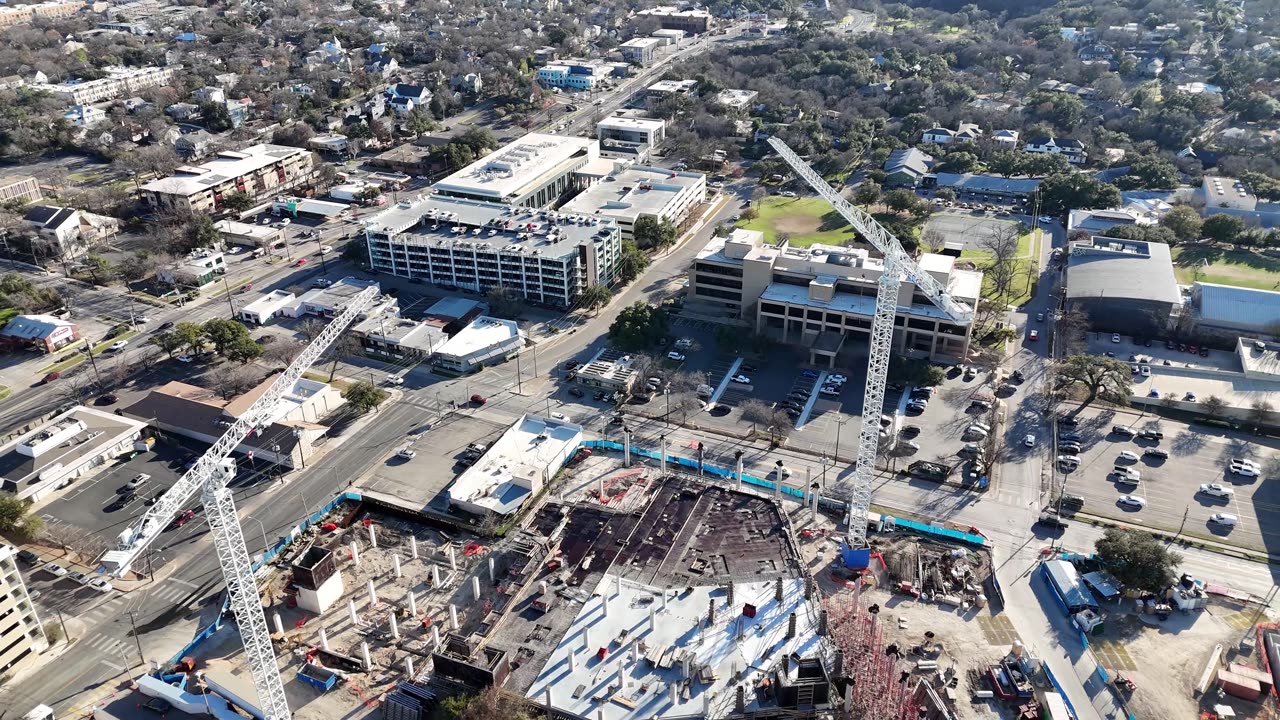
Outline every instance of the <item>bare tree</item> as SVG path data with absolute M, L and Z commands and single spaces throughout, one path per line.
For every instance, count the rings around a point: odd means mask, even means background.
M 990 296 L 994 299 L 1005 303 L 1012 293 L 1013 283 L 1019 271 L 1018 258 L 1018 248 L 1020 235 L 1018 226 L 1011 224 L 1002 224 L 997 230 L 977 243 L 979 249 L 987 252 L 990 256 L 983 272 L 991 285 Z
M 261 357 L 265 362 L 287 366 L 291 363 L 301 351 L 304 346 L 299 343 L 293 342 L 276 342 L 265 347 Z
M 206 378 L 207 386 L 212 390 L 216 392 L 224 399 L 229 400 L 241 394 L 254 387 L 260 380 L 259 375 L 247 366 L 239 365 L 224 364 L 209 373 Z
M 360 338 L 350 334 L 343 334 L 334 342 L 329 351 L 332 362 L 329 374 L 328 382 L 333 382 L 337 367 L 342 358 L 350 356 L 363 356 L 364 348 Z
M 325 324 L 313 318 L 307 318 L 299 325 L 298 330 L 307 342 L 315 340 L 323 331 Z
M 1255 430 L 1266 422 L 1268 415 L 1272 412 L 1273 408 L 1271 404 L 1265 400 L 1256 400 L 1250 406 L 1247 417 L 1250 423 L 1254 426 Z

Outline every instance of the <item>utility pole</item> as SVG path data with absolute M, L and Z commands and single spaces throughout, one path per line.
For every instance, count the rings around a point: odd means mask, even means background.
M 102 387 L 102 382 L 99 371 L 96 365 L 96 361 L 92 351 L 92 343 L 86 337 L 85 341 L 86 345 L 86 351 L 98 385 Z
M 141 646 L 139 637 L 135 622 L 134 612 L 131 609 L 128 613 L 130 621 L 131 627 L 135 640 L 139 654 L 140 659 L 144 665 L 147 663 Z
M 325 249 L 321 241 L 320 235 L 316 234 L 315 240 L 319 249 L 321 263 L 323 272 L 327 272 L 327 266 Z
M 523 394 L 522 385 L 522 370 L 521 357 L 522 353 L 516 353 L 517 367 L 517 372 L 518 394 Z
M 232 294 L 225 275 L 221 276 L 230 310 L 230 319 L 235 320 L 236 310 L 232 298 Z

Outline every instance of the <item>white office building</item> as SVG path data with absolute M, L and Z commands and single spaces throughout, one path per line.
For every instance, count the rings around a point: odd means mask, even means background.
M 483 366 L 501 363 L 518 354 L 523 347 L 525 337 L 515 321 L 483 316 L 479 316 L 451 338 L 436 348 L 430 360 L 436 367 L 459 373 L 471 372 Z
M 540 208 L 551 205 L 571 189 L 575 172 L 599 157 L 598 145 L 593 139 L 540 134 L 527 134 L 436 183 L 432 190 L 441 195 Z
M 706 177 L 701 173 L 679 172 L 655 167 L 618 165 L 614 171 L 564 205 L 561 209 L 566 212 L 611 219 L 617 223 L 623 239 L 634 239 L 634 226 L 639 219 L 647 216 L 679 226 L 685 221 L 691 210 L 706 200 Z
M 599 121 L 596 126 L 597 136 L 600 140 L 618 140 L 630 143 L 641 143 L 651 147 L 657 146 L 665 139 L 666 121 L 659 118 L 646 118 L 619 116 L 610 116 Z
M 402 277 L 417 278 L 448 288 L 466 288 L 483 294 L 493 287 L 503 287 L 521 295 L 531 303 L 561 308 L 571 306 L 586 287 L 613 283 L 620 255 L 620 232 L 616 223 L 609 219 L 434 195 L 403 201 L 366 221 L 366 237 L 372 269 Z

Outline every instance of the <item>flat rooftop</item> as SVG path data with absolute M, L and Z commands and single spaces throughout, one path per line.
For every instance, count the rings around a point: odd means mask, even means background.
M 805 599 L 803 579 L 783 580 L 781 601 L 776 599 L 776 583 L 765 581 L 736 583 L 731 601 L 723 586 L 692 586 L 678 590 L 641 584 L 606 575 L 584 605 L 528 692 L 530 698 L 545 701 L 549 691 L 552 705 L 577 716 L 621 720 L 675 716 L 725 717 L 733 711 L 735 687 L 745 685 L 747 711 L 772 705 L 753 691 L 780 660 L 791 655 L 812 656 L 818 653 L 817 608 Z M 788 638 L 789 618 L 796 617 L 796 632 Z M 709 609 L 714 607 L 714 618 L 709 620 Z
M 274 226 L 266 226 L 229 220 L 221 220 L 215 223 L 215 228 L 220 232 L 240 236 L 266 240 L 276 237 L 282 233 L 281 228 Z
M 663 119 L 622 116 L 610 116 L 600 120 L 597 124 L 598 128 L 607 128 L 630 130 L 659 130 L 667 124 Z
M 152 181 L 142 185 L 142 191 L 181 195 L 191 195 L 230 180 L 256 171 L 293 156 L 310 152 L 304 149 L 268 144 L 258 144 L 239 151 L 221 151 L 214 159 L 196 166 L 180 166 L 173 176 Z
M 582 440 L 582 427 L 575 424 L 525 414 L 496 440 L 474 465 L 467 469 L 447 491 L 451 502 L 467 504 L 503 514 L 511 513 L 537 492 L 563 464 Z
M 560 212 L 436 195 L 426 195 L 412 200 L 405 200 L 365 221 L 368 231 L 398 234 L 394 242 L 429 247 L 487 250 L 503 253 L 532 254 L 560 257 L 576 250 L 578 246 L 592 243 L 604 233 L 616 231 L 616 223 L 611 219 L 570 212 Z
M 299 304 L 306 303 L 333 308 L 344 307 L 347 302 L 369 287 L 381 287 L 377 281 L 365 280 L 351 276 L 336 281 L 329 288 L 316 288 L 308 291 L 299 297 Z
M 61 467 L 71 468 L 87 458 L 95 456 L 119 442 L 123 437 L 142 430 L 146 423 L 84 406 L 77 406 L 58 416 L 31 432 L 22 435 L 0 448 L 0 490 L 21 494 L 39 483 L 41 473 Z M 42 448 L 33 456 L 18 451 L 19 445 L 55 438 L 60 435 L 61 441 L 47 448 Z
M 589 215 L 603 214 L 615 216 L 634 217 L 641 215 L 657 215 L 681 194 L 705 182 L 705 176 L 697 173 L 681 172 L 641 166 L 633 166 L 613 173 L 579 194 L 563 206 L 564 211 Z
M 428 354 L 443 345 L 449 339 L 441 328 L 425 321 L 418 321 L 386 315 L 376 315 L 355 324 L 352 329 L 369 337 L 382 339 L 405 348 L 416 349 Z
M 423 317 L 450 322 L 464 317 L 473 310 L 479 308 L 481 312 L 487 310 L 487 305 L 481 301 L 463 297 L 445 297 L 436 302 L 423 312 Z
M 436 350 L 441 354 L 456 357 L 467 357 L 478 351 L 501 345 L 521 334 L 517 322 L 482 315 L 475 318 L 465 327 Z
M 549 173 L 576 156 L 581 155 L 585 158 L 595 141 L 590 139 L 531 133 L 474 162 L 440 181 L 433 186 L 439 192 L 453 192 L 492 197 L 497 200 L 520 195 L 532 189 Z

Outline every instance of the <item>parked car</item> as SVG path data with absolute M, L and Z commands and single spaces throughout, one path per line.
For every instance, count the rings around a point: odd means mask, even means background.
M 831 383 L 844 384 L 848 379 L 847 377 L 841 374 L 831 374 L 826 377 L 826 382 Z
M 667 353 L 667 358 L 673 361 L 680 362 L 684 361 L 686 356 L 678 352 L 672 351 Z
M 65 577 L 68 579 L 78 584 L 84 584 L 91 578 L 85 574 L 80 572 L 71 572 Z
M 751 379 L 747 376 L 740 374 L 733 377 L 732 380 L 733 382 L 741 384 L 751 384 Z
M 838 396 L 840 392 L 839 388 L 831 386 L 823 386 L 820 390 L 820 394 L 827 396 Z
M 474 394 L 470 397 L 470 401 L 473 405 L 482 406 L 487 402 L 487 398 L 479 394 Z
M 1023 441 L 1024 446 L 1031 448 L 1035 447 L 1036 443 L 1036 436 L 1033 434 L 1028 434 L 1024 436 Z
M 68 575 L 69 571 L 64 567 L 56 563 L 48 563 L 41 567 L 45 571 L 56 577 L 60 578 Z
M 35 553 L 29 550 L 20 550 L 16 555 L 17 559 L 22 562 L 29 565 L 33 565 L 40 560 L 39 556 Z
M 1149 440 L 1158 442 L 1162 440 L 1164 436 L 1162 432 L 1153 430 L 1147 430 L 1139 433 L 1138 437 L 1145 440 Z
M 401 448 L 397 453 L 397 457 L 406 460 L 413 460 L 416 456 L 416 452 L 410 448 Z
M 582 397 L 586 394 L 580 387 L 574 386 L 569 389 L 568 392 L 571 396 L 578 397 Z
M 919 425 L 909 424 L 902 427 L 899 432 L 905 437 L 913 437 L 918 435 L 922 431 Z
M 1219 483 L 1200 484 L 1198 491 L 1199 493 L 1217 497 L 1231 498 L 1234 494 L 1234 488 Z
M 1146 502 L 1145 498 L 1139 496 L 1129 495 L 1122 495 L 1117 501 L 1118 504 L 1124 507 L 1128 507 L 1140 510 L 1145 508 Z
M 810 369 L 806 369 L 802 371 L 802 376 L 806 378 L 815 379 L 819 377 L 820 373 L 816 371 Z
M 1209 517 L 1209 522 L 1215 524 L 1221 525 L 1225 527 L 1234 527 L 1238 522 L 1238 517 L 1232 514 L 1226 513 L 1215 513 Z
M 1168 459 L 1169 455 L 1168 451 L 1160 448 L 1149 448 L 1144 450 L 1143 455 L 1144 457 L 1148 457 L 1160 459 Z
M 1129 437 L 1133 437 L 1137 432 L 1128 426 L 1120 425 L 1113 425 L 1111 432 Z
M 129 480 L 125 487 L 129 489 L 133 490 L 148 482 L 151 478 L 150 474 L 143 473 L 139 473 Z
M 1039 339 L 1039 335 L 1038 331 L 1033 329 L 1029 331 L 1028 336 L 1028 341 L 1036 341 Z
M 84 584 L 90 588 L 102 593 L 109 593 L 114 589 L 113 585 L 107 580 L 103 578 L 94 577 Z
M 1132 462 L 1136 462 L 1139 460 L 1139 456 L 1135 453 L 1131 451 L 1126 450 L 1120 452 L 1118 456 L 1118 460 L 1124 460 Z
M 189 363 L 193 362 L 194 358 L 190 355 L 186 354 L 182 354 L 178 356 L 177 355 L 176 360 L 182 363 Z
M 1060 452 L 1074 455 L 1082 452 L 1082 445 L 1075 442 L 1066 442 L 1064 443 L 1060 442 L 1058 448 Z

